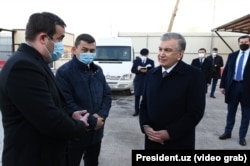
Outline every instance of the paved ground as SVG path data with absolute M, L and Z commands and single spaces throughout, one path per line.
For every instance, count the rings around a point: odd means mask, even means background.
M 134 118 L 132 115 L 134 111 L 134 96 L 127 96 L 122 93 L 113 93 L 113 100 L 109 118 L 107 119 L 105 129 L 105 135 L 103 141 L 100 157 L 100 166 L 127 166 L 131 165 L 131 149 L 143 149 L 144 141 L 144 135 L 140 132 L 138 120 L 138 116 Z M 213 99 L 207 96 L 206 111 L 204 116 L 200 123 L 197 127 L 196 131 L 196 149 L 239 149 L 250 150 L 250 130 L 248 133 L 246 140 L 248 144 L 243 147 L 238 144 L 238 137 L 239 125 L 241 116 L 240 114 L 240 110 L 238 111 L 236 119 L 236 123 L 232 134 L 232 138 L 227 140 L 219 140 L 218 137 L 223 132 L 225 124 L 226 112 L 226 105 L 224 102 L 224 97 L 218 90 L 215 95 L 217 99 Z M 2 128 L 0 128 L 0 149 L 2 152 Z M 85 164 L 80 164 L 82 166 Z

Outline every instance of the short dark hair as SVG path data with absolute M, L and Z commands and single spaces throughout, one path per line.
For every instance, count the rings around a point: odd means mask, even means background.
M 204 48 L 200 48 L 198 51 L 202 50 L 206 52 L 206 49 Z
M 218 51 L 218 49 L 217 48 L 213 48 L 213 51 Z
M 149 54 L 149 50 L 147 48 L 143 48 L 142 50 L 141 48 L 140 54 L 143 55 L 148 55 Z
M 66 26 L 65 22 L 59 17 L 56 15 L 52 13 L 47 12 L 43 12 L 41 13 L 35 13 L 30 16 L 27 24 L 26 27 L 25 35 L 25 39 L 28 40 L 33 41 L 38 33 L 43 32 L 47 34 L 51 39 L 56 32 L 56 25 L 61 25 L 64 29 Z
M 88 43 L 94 43 L 95 41 L 94 37 L 88 34 L 81 34 L 76 38 L 75 43 L 75 47 L 77 47 L 80 43 L 80 41 L 84 41 Z
M 238 39 L 238 42 L 240 42 L 240 39 L 247 38 L 248 38 L 250 42 L 250 36 L 246 35 L 242 35 L 244 36 L 240 36 Z

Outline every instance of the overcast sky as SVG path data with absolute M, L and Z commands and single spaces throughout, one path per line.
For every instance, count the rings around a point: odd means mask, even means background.
M 54 13 L 61 17 L 67 25 L 66 31 L 78 35 L 81 33 L 89 33 L 97 38 L 107 36 L 116 36 L 118 32 L 166 32 L 175 6 L 176 0 L 1 0 L 0 4 L 1 8 L 0 13 L 0 28 L 15 29 L 25 29 L 26 24 L 29 17 L 32 13 L 46 11 Z M 179 6 L 172 31 L 179 32 L 209 32 L 214 28 L 245 15 L 249 14 L 250 0 L 180 0 Z

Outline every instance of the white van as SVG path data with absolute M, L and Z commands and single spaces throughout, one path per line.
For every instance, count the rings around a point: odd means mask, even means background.
M 133 84 L 134 74 L 130 72 L 133 64 L 134 54 L 133 50 L 132 41 L 130 38 L 120 37 L 110 37 L 108 38 L 102 38 L 96 41 L 96 55 L 94 61 L 97 64 L 102 67 L 106 80 L 110 87 L 112 91 L 125 91 L 129 94 L 133 94 L 134 88 L 133 89 Z

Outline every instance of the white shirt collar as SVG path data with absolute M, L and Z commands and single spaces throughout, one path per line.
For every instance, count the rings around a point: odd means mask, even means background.
M 170 73 L 172 69 L 176 66 L 178 62 L 176 63 L 169 68 L 165 69 L 167 68 L 162 67 L 162 73 L 165 71 L 167 71 L 167 73 Z
M 246 49 L 248 50 L 242 51 L 241 49 L 239 53 L 240 55 L 244 52 L 246 56 L 246 53 L 248 55 L 250 51 L 250 49 Z

